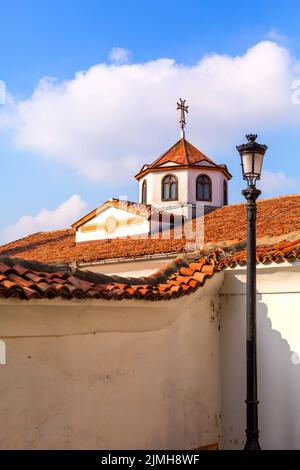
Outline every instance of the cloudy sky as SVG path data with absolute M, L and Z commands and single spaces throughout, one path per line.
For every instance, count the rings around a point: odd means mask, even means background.
M 217 162 L 226 163 L 233 175 L 230 187 L 230 202 L 240 202 L 243 184 L 235 145 L 243 142 L 245 132 L 259 133 L 259 141 L 269 146 L 264 165 L 265 170 L 261 184 L 265 197 L 300 192 L 299 160 L 300 153 L 300 5 L 298 1 L 267 0 L 263 2 L 253 1 L 241 6 L 237 1 L 155 0 L 147 1 L 57 0 L 13 0 L 1 4 L 0 60 L 0 125 L 1 197 L 0 243 L 32 232 L 67 227 L 81 215 L 111 197 L 127 196 L 131 200 L 137 200 L 137 183 L 133 176 L 144 163 L 149 163 L 166 150 L 179 138 L 178 116 L 176 102 L 180 96 L 190 104 L 186 132 L 188 140 Z M 3 100 L 3 82 L 8 92 Z

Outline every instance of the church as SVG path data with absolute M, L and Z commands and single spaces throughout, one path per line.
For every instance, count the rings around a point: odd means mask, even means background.
M 75 239 L 77 243 L 140 235 L 148 237 L 183 224 L 190 220 L 228 204 L 228 181 L 232 178 L 225 164 L 217 164 L 186 140 L 185 135 L 185 112 L 189 112 L 184 100 L 180 100 L 176 108 L 181 110 L 181 138 L 172 147 L 157 158 L 150 164 L 144 164 L 135 177 L 139 184 L 139 202 L 135 203 L 114 199 L 109 200 L 76 222 L 72 226 L 76 233 Z
M 1 338 L 0 351 L 1 389 L 0 412 L 4 425 L 0 430 L 0 449 L 242 449 L 245 442 L 245 362 L 246 208 L 244 203 L 229 204 L 231 175 L 225 163 L 216 163 L 185 138 L 185 115 L 188 111 L 185 101 L 181 99 L 177 105 L 180 112 L 181 138 L 168 150 L 135 172 L 139 188 L 139 201 L 109 199 L 68 227 L 53 231 L 36 233 L 0 247 L 0 304 Z M 263 449 L 300 449 L 300 413 L 299 402 L 300 378 L 300 194 L 257 200 L 257 294 L 258 369 L 260 442 Z

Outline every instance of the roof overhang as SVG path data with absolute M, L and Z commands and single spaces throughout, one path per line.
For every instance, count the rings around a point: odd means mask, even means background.
M 113 200 L 109 200 L 104 203 L 90 212 L 84 216 L 82 217 L 70 226 L 74 229 L 76 229 L 78 228 L 86 222 L 92 219 L 93 218 L 100 212 L 106 208 L 112 205 Z
M 227 168 L 226 165 L 222 166 L 217 165 L 213 166 L 201 165 L 201 161 L 200 164 L 196 163 L 192 165 L 182 165 L 158 167 L 150 167 L 140 171 L 135 177 L 138 181 L 145 176 L 150 173 L 164 172 L 168 171 L 181 170 L 201 170 L 206 171 L 210 170 L 215 171 L 222 172 L 227 179 L 231 179 L 232 177 Z
M 148 219 L 150 216 L 151 207 L 150 205 L 136 203 L 128 201 L 113 198 L 108 200 L 98 207 L 87 214 L 71 225 L 72 229 L 77 229 L 85 223 L 94 218 L 95 216 L 109 207 L 113 207 L 132 213 L 139 213 L 139 215 L 144 215 Z M 137 204 L 140 206 L 137 208 Z

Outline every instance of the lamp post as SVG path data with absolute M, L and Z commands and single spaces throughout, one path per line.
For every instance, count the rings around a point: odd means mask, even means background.
M 247 273 L 246 296 L 246 332 L 247 342 L 246 346 L 247 364 L 247 395 L 246 399 L 247 415 L 246 440 L 244 450 L 260 450 L 259 440 L 258 419 L 257 380 L 257 362 L 256 339 L 256 200 L 261 193 L 256 187 L 256 181 L 260 179 L 263 158 L 268 146 L 256 143 L 257 135 L 251 134 L 246 135 L 248 143 L 236 147 L 240 155 L 243 174 L 243 179 L 247 181 L 247 188 L 241 192 L 247 201 Z

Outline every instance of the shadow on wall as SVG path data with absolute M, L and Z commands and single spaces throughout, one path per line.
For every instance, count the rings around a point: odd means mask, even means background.
M 264 303 L 260 301 L 258 305 L 258 375 L 259 397 L 260 402 L 259 407 L 259 419 L 261 436 L 260 441 L 262 448 L 267 449 L 300 449 L 300 366 L 299 359 L 296 353 L 290 349 L 288 341 L 282 337 L 280 332 L 272 328 L 272 322 L 270 318 L 272 312 L 268 313 L 268 306 Z M 282 309 L 282 315 L 286 315 L 286 311 Z M 299 326 L 295 324 L 295 329 Z
M 265 295 L 257 294 L 257 339 L 258 361 L 258 386 L 260 442 L 262 449 L 300 449 L 300 364 L 297 354 L 291 350 L 288 341 L 281 336 L 280 332 L 272 328 L 272 313 L 275 308 L 280 310 L 287 322 L 292 321 L 292 317 L 288 315 L 286 302 L 287 294 L 269 294 Z M 222 441 L 222 449 L 242 449 L 245 443 L 246 413 L 246 357 L 245 294 L 223 294 L 221 304 L 221 347 Z M 293 307 L 299 311 L 300 293 L 297 302 Z M 295 328 L 300 327 L 295 323 Z

